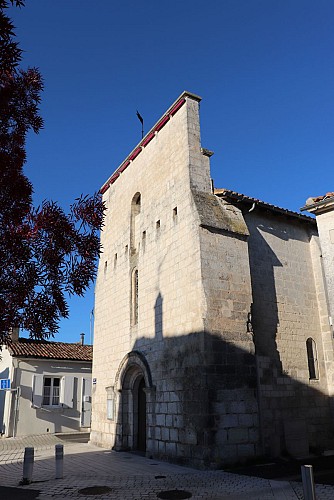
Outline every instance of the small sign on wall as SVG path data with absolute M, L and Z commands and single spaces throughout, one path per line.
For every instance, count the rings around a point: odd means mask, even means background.
M 0 390 L 10 390 L 11 386 L 10 381 L 10 379 L 0 379 Z
M 112 420 L 114 420 L 114 400 L 112 399 L 107 399 L 107 419 Z
M 106 387 L 107 395 L 107 419 L 110 420 L 114 420 L 115 414 L 114 416 L 115 410 L 114 411 L 115 406 L 114 395 L 114 390 L 113 386 L 109 386 L 111 387 Z

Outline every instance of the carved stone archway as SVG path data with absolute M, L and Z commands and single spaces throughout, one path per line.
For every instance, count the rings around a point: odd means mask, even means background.
M 128 450 L 151 451 L 154 446 L 153 441 L 147 438 L 152 434 L 151 430 L 155 423 L 155 389 L 153 386 L 151 372 L 147 361 L 144 355 L 138 351 L 132 351 L 125 356 L 121 362 L 115 378 L 115 389 L 118 395 L 118 415 L 116 429 L 115 450 Z

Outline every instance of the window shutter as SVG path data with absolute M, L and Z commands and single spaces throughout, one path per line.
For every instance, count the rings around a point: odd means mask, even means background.
M 60 403 L 66 408 L 73 408 L 74 390 L 74 377 L 72 376 L 64 376 L 62 379 L 60 398 Z
M 43 395 L 43 375 L 39 375 L 35 374 L 34 376 L 33 374 L 33 381 L 32 402 L 32 406 L 38 408 L 42 407 Z

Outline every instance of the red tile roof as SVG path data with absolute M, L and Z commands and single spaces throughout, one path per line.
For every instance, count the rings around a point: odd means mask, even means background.
M 312 198 L 314 204 L 315 203 L 316 203 L 326 200 L 326 199 L 334 197 L 334 192 L 329 192 L 324 195 Z
M 84 345 L 72 343 L 67 343 L 43 341 L 21 338 L 16 342 L 9 342 L 7 346 L 13 357 L 54 359 L 80 361 L 85 361 L 92 362 L 93 346 L 89 345 Z
M 231 190 L 225 189 L 215 189 L 214 194 L 222 198 L 228 199 L 232 201 L 248 203 L 273 212 L 283 215 L 296 218 L 300 220 L 306 221 L 314 224 L 316 223 L 314 218 L 303 214 L 276 206 L 248 196 L 242 194 Z

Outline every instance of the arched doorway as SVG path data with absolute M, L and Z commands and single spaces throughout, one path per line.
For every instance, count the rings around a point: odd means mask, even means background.
M 115 385 L 119 394 L 119 409 L 117 427 L 118 431 L 116 436 L 115 449 L 121 450 L 130 450 L 146 452 L 147 446 L 147 428 L 151 419 L 148 410 L 148 404 L 151 400 L 151 394 L 153 389 L 151 375 L 147 361 L 142 354 L 137 351 L 128 354 L 122 361 L 115 379 Z M 148 402 L 147 395 L 150 395 Z

